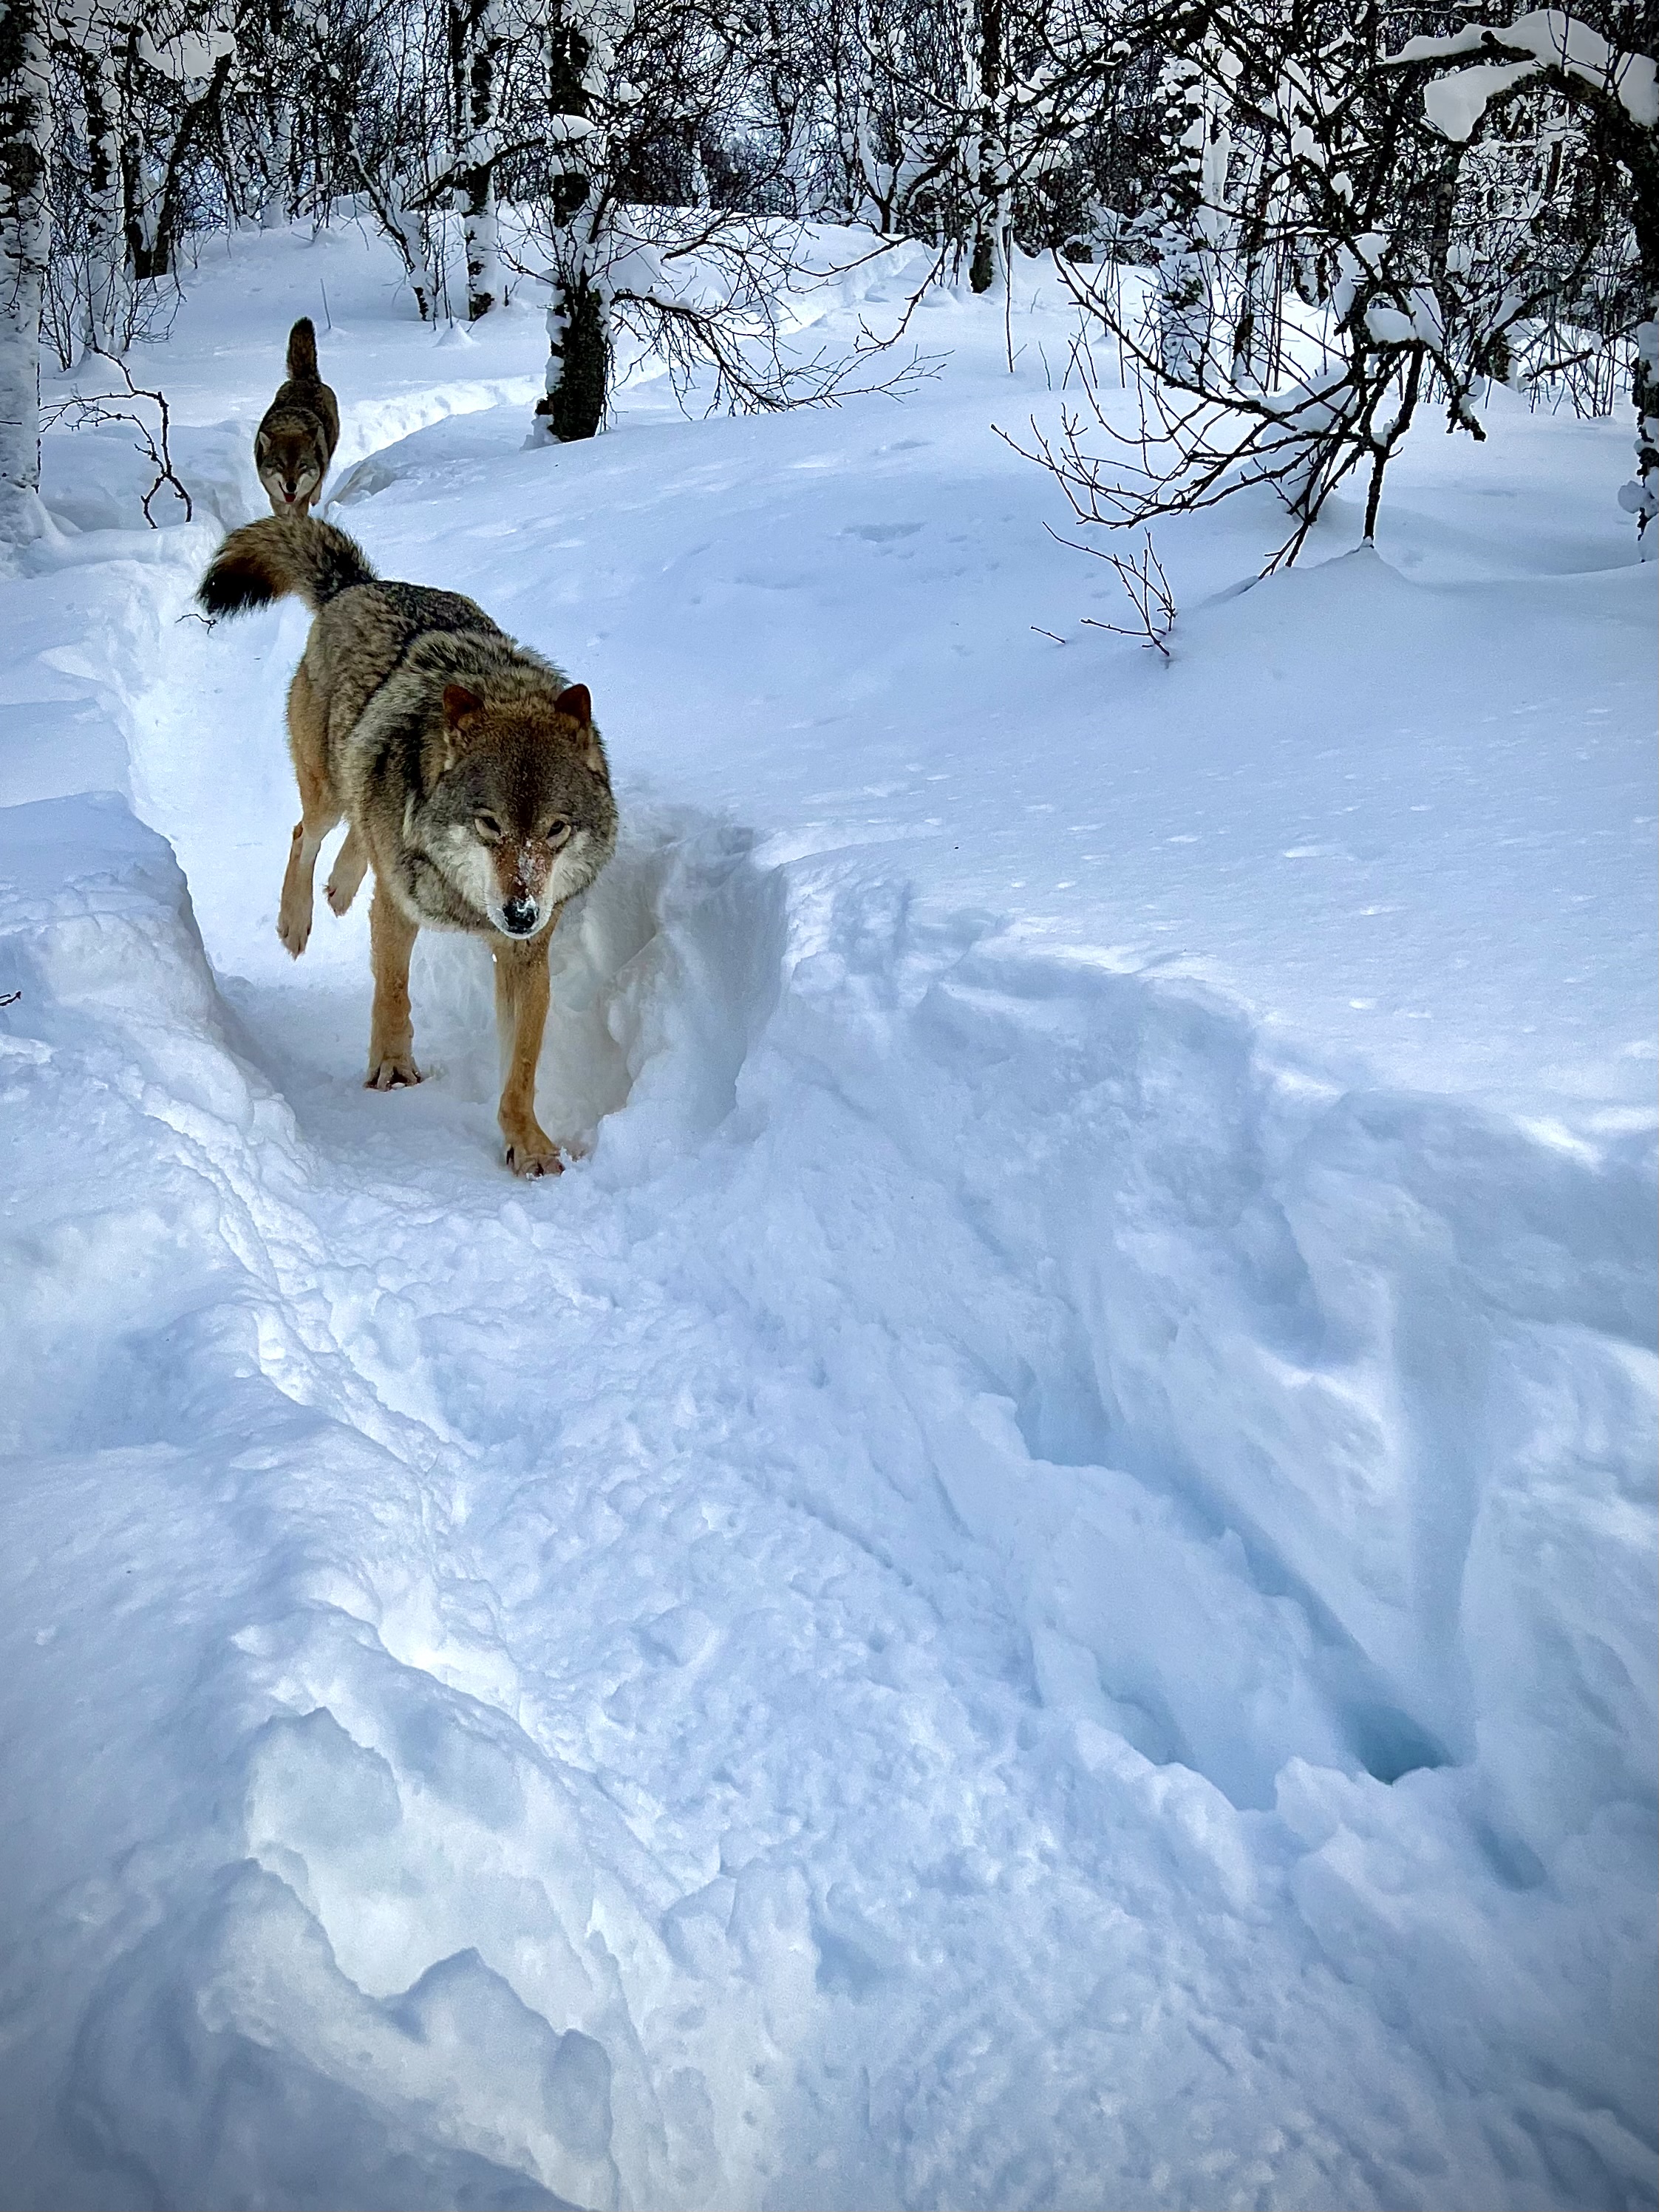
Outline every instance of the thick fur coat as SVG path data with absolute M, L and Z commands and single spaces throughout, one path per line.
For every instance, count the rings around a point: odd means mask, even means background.
M 468 931 L 489 940 L 496 963 L 498 1017 L 507 1067 L 499 1112 L 510 1165 L 522 1174 L 557 1168 L 557 1149 L 534 1121 L 534 1076 L 548 1000 L 547 939 L 563 905 L 593 880 L 616 847 L 617 813 L 603 745 L 585 685 L 571 685 L 551 663 L 512 641 L 472 600 L 449 592 L 378 579 L 354 541 L 333 526 L 286 515 L 252 524 L 227 538 L 201 583 L 198 600 L 212 616 L 235 613 L 295 592 L 317 614 L 288 698 L 289 737 L 301 800 L 279 905 L 278 933 L 292 955 L 302 953 L 312 929 L 314 867 L 323 840 L 343 817 L 350 824 L 325 890 L 331 907 L 343 914 L 369 867 L 376 877 L 370 921 L 375 982 L 368 1083 L 377 1089 L 417 1081 L 408 994 L 409 952 L 422 926 Z
M 292 325 L 287 346 L 287 377 L 258 427 L 255 440 L 256 468 L 274 513 L 307 514 L 319 494 L 339 440 L 339 415 L 335 393 L 319 377 L 314 327 L 309 318 L 301 318 Z

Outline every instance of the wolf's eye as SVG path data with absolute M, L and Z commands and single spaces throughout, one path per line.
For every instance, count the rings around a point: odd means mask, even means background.
M 501 824 L 493 814 L 483 812 L 475 817 L 475 826 L 478 835 L 487 842 L 499 842 L 503 834 Z
M 544 835 L 549 842 L 556 845 L 564 842 L 570 835 L 571 824 L 565 817 L 555 816 L 548 824 Z

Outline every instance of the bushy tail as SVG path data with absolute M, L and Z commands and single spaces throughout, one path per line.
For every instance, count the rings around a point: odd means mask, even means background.
M 314 380 L 319 378 L 314 326 L 309 317 L 302 317 L 295 322 L 289 335 L 286 360 L 287 374 L 290 380 Z
M 378 580 L 356 542 L 334 526 L 305 518 L 283 515 L 263 519 L 231 532 L 222 543 L 198 588 L 198 602 L 210 616 L 228 615 L 265 605 L 291 592 L 300 597 L 314 611 L 351 586 Z

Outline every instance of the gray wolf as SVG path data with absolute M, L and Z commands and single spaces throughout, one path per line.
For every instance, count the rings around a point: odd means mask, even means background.
M 319 377 L 314 327 L 309 318 L 300 318 L 290 329 L 286 356 L 287 377 L 259 423 L 255 438 L 256 468 L 274 513 L 306 514 L 318 495 L 339 441 L 339 418 L 335 393 Z
M 287 514 L 241 527 L 225 538 L 198 587 L 198 602 L 212 616 L 233 614 L 296 593 L 316 614 L 287 700 L 289 743 L 301 801 L 281 893 L 277 934 L 295 958 L 306 949 L 313 921 L 314 866 L 323 840 L 343 817 L 349 825 L 325 892 L 337 915 L 347 911 L 368 867 L 375 872 L 369 923 L 374 986 L 367 1086 L 380 1090 L 417 1082 L 408 984 L 411 948 L 422 927 L 463 931 L 489 939 L 495 960 L 497 1019 L 505 1071 L 498 1115 L 509 1167 L 524 1176 L 559 1171 L 558 1149 L 534 1117 L 534 1080 L 549 1000 L 548 941 L 564 904 L 593 881 L 615 848 L 617 819 L 605 751 L 585 684 L 571 684 L 551 663 L 514 642 L 469 598 L 378 577 L 355 542 L 337 527 Z

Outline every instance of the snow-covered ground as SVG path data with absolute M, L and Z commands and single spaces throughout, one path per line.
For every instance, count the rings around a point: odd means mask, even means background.
M 1251 586 L 1273 518 L 1241 505 L 1159 534 L 1182 611 L 1172 666 L 1082 622 L 1120 618 L 1107 573 L 1052 540 L 1053 487 L 993 433 L 1054 409 L 1067 325 L 1054 304 L 1021 298 L 1011 377 L 998 309 L 940 294 L 915 323 L 942 373 L 908 398 L 760 420 L 687 422 L 647 379 L 590 446 L 523 451 L 544 337 L 527 305 L 439 341 L 413 325 L 382 254 L 350 233 L 217 241 L 155 349 L 198 521 L 138 530 L 121 434 L 50 441 L 49 495 L 75 534 L 0 596 L 0 994 L 3 1233 L 0 2203 L 16 2207 L 1645 2207 L 1655 2199 L 1654 593 L 1613 501 L 1628 432 L 1494 406 L 1486 449 L 1424 432 L 1391 477 L 1378 556 L 1343 508 L 1296 573 Z M 247 450 L 295 313 L 313 312 L 347 423 L 334 510 L 386 573 L 463 589 L 592 686 L 625 808 L 623 850 L 558 939 L 540 1118 L 594 1149 L 559 1181 L 521 1187 L 497 1164 L 488 960 L 475 945 L 421 939 L 415 1006 L 428 1084 L 366 1094 L 367 936 L 362 906 L 290 964 L 273 931 L 294 799 L 281 705 L 307 618 L 294 606 L 209 634 L 186 608 L 220 528 L 258 510 Z M 842 337 L 903 289 L 875 267 L 823 325 Z

